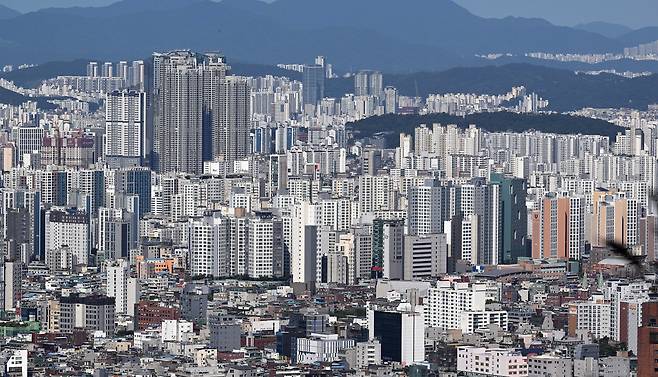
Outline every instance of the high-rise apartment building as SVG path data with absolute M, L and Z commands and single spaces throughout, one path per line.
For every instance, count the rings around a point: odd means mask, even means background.
M 98 214 L 98 250 L 99 254 L 103 254 L 105 258 L 110 259 L 126 258 L 130 257 L 130 251 L 137 247 L 138 234 L 136 214 L 120 208 L 116 209 L 112 208 L 100 207 Z
M 471 234 L 473 239 L 477 242 L 477 248 L 473 249 L 472 254 L 472 260 L 479 264 L 496 264 L 500 263 L 499 258 L 501 237 L 500 237 L 502 229 L 500 222 L 501 218 L 500 213 L 500 186 L 486 183 L 485 179 L 473 179 L 470 184 L 462 185 L 461 190 L 461 210 L 464 220 L 463 224 L 470 224 L 472 230 Z M 468 239 L 463 234 L 462 241 Z
M 87 66 L 87 76 L 90 77 L 98 77 L 98 72 L 99 74 L 98 67 L 98 62 L 89 62 Z
M 387 86 L 384 90 L 384 109 L 385 113 L 389 114 L 393 114 L 397 113 L 398 107 L 398 93 L 396 88 L 391 86 Z
M 428 180 L 425 184 L 417 186 L 410 187 L 408 193 L 409 202 L 407 207 L 408 235 L 421 235 L 442 233 L 443 229 L 443 222 L 447 220 L 445 208 L 447 208 L 447 203 L 444 203 L 444 198 L 445 188 L 435 184 L 432 180 Z
M 231 166 L 234 161 L 245 158 L 249 153 L 250 142 L 249 135 L 251 128 L 250 92 L 249 83 L 245 77 L 229 76 L 219 82 L 217 98 L 218 103 L 214 109 L 212 135 L 212 158 L 227 162 Z
M 221 102 L 222 92 L 219 88 L 229 67 L 222 56 L 215 54 L 208 54 L 200 56 L 189 51 L 175 51 L 167 53 L 154 55 L 153 74 L 153 86 L 154 134 L 152 164 L 160 172 L 184 172 L 198 174 L 203 172 L 203 161 L 212 159 L 213 124 L 217 124 L 217 106 Z M 246 94 L 246 101 L 250 97 Z
M 632 198 L 626 193 L 600 189 L 593 193 L 592 228 L 591 242 L 593 246 L 605 247 L 610 242 L 614 242 L 621 245 L 628 246 L 635 245 L 638 241 L 639 203 L 638 199 Z
M 89 214 L 82 210 L 66 208 L 53 208 L 45 213 L 45 248 L 46 252 L 68 246 L 75 256 L 77 264 L 88 265 L 89 257 L 91 249 L 90 244 L 90 223 Z M 48 253 L 46 253 L 46 264 L 48 264 Z
M 146 93 L 131 91 L 115 91 L 106 96 L 106 118 L 105 145 L 104 152 L 106 160 L 112 166 L 135 166 L 140 165 L 147 155 L 146 124 Z
M 129 262 L 124 259 L 119 259 L 108 263 L 106 270 L 107 279 L 106 284 L 106 296 L 114 298 L 115 304 L 115 313 L 134 316 L 135 305 L 139 300 L 140 290 L 139 279 L 131 276 Z
M 499 187 L 499 206 L 501 233 L 501 240 L 499 244 L 498 262 L 502 264 L 512 264 L 516 263 L 520 257 L 530 257 L 530 248 L 527 242 L 527 209 L 526 205 L 527 185 L 525 180 L 497 174 L 492 174 L 491 183 Z
M 128 62 L 126 61 L 119 61 L 117 65 L 116 76 L 117 77 L 123 79 L 125 83 L 128 83 L 129 69 Z
M 325 72 L 324 67 L 316 64 L 317 65 L 305 65 L 302 73 L 303 77 L 303 92 L 302 96 L 304 105 L 311 105 L 315 106 L 324 96 Z
M 41 127 L 37 127 L 25 125 L 20 127 L 13 128 L 14 138 L 16 145 L 16 159 L 17 163 L 25 163 L 26 155 L 37 153 L 41 150 L 43 140 L 46 134 L 44 129 Z
M 354 94 L 357 96 L 373 96 L 382 99 L 384 98 L 383 79 L 382 72 L 366 70 L 362 70 L 355 75 L 354 84 Z
M 253 278 L 278 277 L 283 276 L 283 224 L 281 220 L 274 217 L 271 212 L 256 212 L 255 217 L 249 220 L 248 240 L 247 271 L 248 275 Z
M 105 62 L 102 67 L 101 76 L 104 77 L 110 78 L 114 77 L 114 73 L 113 64 L 110 62 Z
M 372 248 L 373 252 L 372 273 L 372 277 L 381 277 L 389 279 L 401 279 L 403 275 L 404 234 L 404 220 L 389 220 L 375 219 L 373 222 L 373 235 Z
M 136 60 L 138 61 L 133 61 L 130 73 L 131 78 L 130 82 L 131 86 L 137 90 L 145 90 L 145 68 L 144 61 L 140 60 Z
M 230 250 L 229 237 L 229 225 L 228 219 L 217 212 L 202 218 L 192 219 L 189 220 L 189 244 L 190 266 L 190 273 L 195 276 L 205 276 L 224 277 L 229 276 L 229 254 Z
M 532 240 L 532 258 L 550 258 L 579 260 L 585 249 L 585 215 L 584 198 L 573 196 L 559 196 L 553 193 L 548 193 L 541 200 L 539 210 L 532 213 L 531 218 Z
M 125 168 L 114 171 L 114 184 L 116 192 L 128 195 L 134 195 L 138 197 L 138 207 L 136 212 L 139 218 L 143 217 L 147 213 L 151 212 L 151 193 L 152 185 L 151 181 L 152 177 L 152 172 L 149 168 L 143 167 L 134 167 L 130 168 Z
M 294 206 L 292 213 L 292 243 L 290 251 L 292 281 L 295 283 L 308 283 L 316 280 L 316 274 L 317 242 L 318 237 L 317 214 L 318 209 L 316 205 L 313 205 L 307 202 L 302 202 Z

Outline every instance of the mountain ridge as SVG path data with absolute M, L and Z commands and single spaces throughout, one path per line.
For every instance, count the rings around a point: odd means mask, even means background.
M 267 4 L 256 0 L 226 0 L 219 2 L 204 0 L 125 0 L 105 7 L 50 8 L 18 16 L 0 24 L 0 45 L 5 53 L 0 64 L 39 63 L 56 60 L 70 60 L 82 56 L 96 56 L 103 59 L 132 59 L 148 55 L 154 51 L 176 48 L 188 48 L 198 50 L 219 50 L 240 60 L 271 64 L 286 62 L 311 62 L 314 55 L 327 55 L 336 68 L 373 68 L 388 71 L 406 72 L 422 69 L 445 69 L 454 66 L 476 64 L 475 53 L 544 51 L 563 52 L 597 52 L 618 51 L 625 47 L 621 42 L 595 33 L 554 25 L 542 19 L 510 17 L 499 19 L 489 19 L 476 16 L 449 0 L 407 0 L 402 7 L 397 0 L 334 0 L 331 7 L 325 7 L 321 16 L 317 13 L 318 0 L 280 0 Z M 38 30 L 30 25 L 41 25 Z
M 9 19 L 20 16 L 22 14 L 21 13 L 13 9 L 8 7 L 1 4 L 0 5 L 0 20 L 4 20 Z
M 634 31 L 635 30 L 624 25 L 607 22 L 595 21 L 596 22 L 591 22 L 579 24 L 574 26 L 575 29 L 578 29 L 596 33 L 604 36 L 610 38 L 618 38 L 623 36 Z

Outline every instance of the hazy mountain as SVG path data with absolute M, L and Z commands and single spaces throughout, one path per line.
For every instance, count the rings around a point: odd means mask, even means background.
M 0 4 L 0 20 L 4 20 L 19 16 L 20 14 L 19 12 L 7 7 Z
M 31 101 L 36 102 L 38 107 L 42 109 L 53 109 L 57 107 L 57 106 L 47 101 L 54 99 L 63 97 L 54 97 L 50 98 L 42 97 L 26 97 L 19 93 L 14 92 L 10 90 L 0 87 L 0 104 L 8 104 L 16 106 L 26 102 Z
M 171 11 L 187 7 L 196 3 L 206 2 L 209 0 L 125 0 L 114 2 L 106 6 L 66 7 L 50 7 L 40 10 L 38 13 L 62 16 L 75 16 L 93 18 L 110 18 L 126 16 L 139 13 L 157 12 L 164 11 Z
M 544 20 L 508 17 L 501 19 L 489 19 L 476 16 L 450 0 L 406 0 L 403 7 L 398 0 L 333 0 L 330 7 L 324 0 L 278 0 L 268 5 L 256 0 L 224 0 L 223 5 L 269 16 L 286 24 L 297 24 L 306 28 L 320 27 L 355 27 L 377 31 L 384 35 L 409 42 L 420 41 L 427 45 L 438 46 L 462 54 L 467 54 L 497 51 L 526 52 L 530 50 L 571 51 L 602 51 L 618 47 L 617 42 L 599 35 L 566 27 L 558 27 Z
M 633 29 L 623 25 L 605 22 L 597 21 L 599 22 L 593 22 L 575 25 L 574 28 L 582 30 L 600 34 L 609 38 L 617 38 L 633 31 Z
M 646 27 L 628 33 L 623 35 L 618 38 L 624 46 L 629 47 L 658 40 L 658 27 Z
M 401 95 L 425 97 L 430 94 L 441 93 L 457 93 L 500 94 L 508 92 L 513 86 L 524 86 L 531 92 L 535 92 L 545 99 L 549 100 L 549 109 L 561 112 L 575 110 L 587 107 L 615 108 L 624 107 L 646 110 L 647 105 L 658 103 L 658 75 L 654 75 L 632 79 L 610 74 L 591 75 L 585 74 L 577 74 L 572 71 L 527 64 L 510 64 L 501 66 L 461 67 L 438 72 L 420 72 L 409 74 L 384 74 L 384 84 L 396 87 Z M 353 79 L 337 79 L 328 81 L 326 91 L 328 96 L 340 96 L 353 88 Z
M 654 0 L 560 0 L 540 1 L 518 0 L 453 0 L 458 4 L 479 16 L 501 18 L 509 16 L 534 18 L 532 17 L 540 17 L 558 25 L 573 25 L 601 21 L 629 26 L 635 28 L 656 25 L 657 21 L 655 16 L 658 12 L 658 3 Z M 77 6 L 96 7 L 110 5 L 118 0 L 0 0 L 0 3 L 23 13 L 35 11 L 46 8 L 56 7 L 60 8 Z M 318 12 L 322 11 L 331 6 L 331 1 L 326 1 L 317 7 Z M 407 12 L 414 11 L 402 6 L 400 11 Z M 270 3 L 275 0 L 263 0 Z
M 476 16 L 449 0 L 405 0 L 403 8 L 398 0 L 333 0 L 330 7 L 325 0 L 279 0 L 270 4 L 255 0 L 225 0 L 220 3 L 203 0 L 126 0 L 101 8 L 53 8 L 25 14 L 0 23 L 0 46 L 3 50 L 0 64 L 74 59 L 91 55 L 100 59 L 136 58 L 146 56 L 154 51 L 181 48 L 200 50 L 218 50 L 235 59 L 267 64 L 310 61 L 317 54 L 327 55 L 336 66 L 345 69 L 366 67 L 394 71 L 414 71 L 422 69 L 442 69 L 454 66 L 474 63 L 474 53 L 544 51 L 567 52 L 599 52 L 620 50 L 624 46 L 617 41 L 591 32 L 556 26 L 540 19 L 507 18 L 503 19 L 487 19 Z
M 593 75 L 577 74 L 572 71 L 529 64 L 507 64 L 499 66 L 463 67 L 434 72 L 398 73 L 385 73 L 384 78 L 384 85 L 394 85 L 402 95 L 425 97 L 429 94 L 454 92 L 485 94 L 499 94 L 507 92 L 514 86 L 523 86 L 549 100 L 549 109 L 557 111 L 568 111 L 588 107 L 624 107 L 644 109 L 650 104 L 658 103 L 658 75 L 630 79 L 610 74 Z M 88 58 L 67 62 L 50 62 L 31 68 L 5 73 L 0 73 L 0 77 L 14 81 L 18 86 L 33 87 L 43 80 L 60 75 L 76 75 L 85 74 Z M 300 73 L 283 70 L 271 65 L 242 63 L 230 57 L 231 73 L 250 76 L 265 75 L 286 76 L 300 81 Z M 339 78 L 327 80 L 325 94 L 330 97 L 340 97 L 354 89 L 354 78 Z
M 624 25 L 635 28 L 658 25 L 656 17 L 658 13 L 658 2 L 654 0 L 453 0 L 478 15 L 484 17 L 503 17 L 511 15 L 521 17 L 540 17 L 559 25 L 572 25 L 600 21 Z
M 96 6 L 105 6 L 118 1 L 116 0 L 0 0 L 0 4 L 1 4 L 24 13 L 31 12 L 46 8 L 57 7 L 78 7 L 83 6 L 87 7 Z

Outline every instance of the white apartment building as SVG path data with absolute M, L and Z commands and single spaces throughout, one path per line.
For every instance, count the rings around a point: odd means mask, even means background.
M 462 312 L 460 328 L 463 334 L 471 334 L 478 330 L 484 330 L 490 325 L 496 325 L 506 331 L 508 327 L 508 311 L 466 311 Z
M 117 91 L 108 94 L 106 98 L 106 119 L 105 154 L 108 157 L 115 157 L 134 158 L 139 162 L 140 158 L 145 158 L 147 149 L 146 142 L 146 93 L 142 92 L 128 91 Z
M 442 188 L 429 181 L 422 185 L 414 187 L 410 187 L 408 194 L 409 199 L 407 221 L 408 219 L 408 235 L 421 235 L 441 233 L 443 217 L 441 212 L 442 208 Z
M 547 354 L 542 355 L 528 357 L 528 376 L 531 377 L 559 376 L 572 377 L 574 370 L 574 361 L 570 358 L 560 357 Z
M 392 189 L 392 180 L 390 176 L 384 175 L 379 175 L 375 176 L 369 175 L 363 175 L 359 177 L 359 203 L 361 213 L 368 213 L 380 210 L 388 210 L 392 209 L 392 202 L 391 197 L 394 193 Z
M 89 217 L 85 212 L 66 209 L 64 208 L 53 208 L 46 213 L 45 236 L 46 264 L 49 263 L 47 251 L 68 247 L 75 256 L 77 264 L 87 265 L 88 261 L 90 248 L 89 238 Z
M 485 305 L 488 299 L 496 300 L 500 293 L 498 286 L 493 286 L 482 283 L 473 283 L 442 281 L 438 281 L 436 287 L 430 288 L 428 294 L 425 307 L 425 324 L 429 327 L 436 327 L 445 330 L 462 328 L 462 317 L 465 312 L 483 312 L 486 310 Z M 472 321 L 467 321 L 467 323 L 479 323 L 480 320 L 484 321 L 482 315 L 477 315 L 473 314 Z M 495 316 L 488 318 L 497 321 L 502 321 L 502 317 L 494 315 Z M 470 328 L 471 324 L 465 327 Z
M 161 325 L 161 340 L 164 342 L 180 342 L 185 341 L 188 334 L 194 334 L 193 327 L 193 323 L 188 321 L 182 320 L 164 320 Z
M 188 220 L 189 240 L 190 274 L 195 275 L 222 276 L 226 274 L 226 269 L 229 246 L 226 241 L 229 239 L 227 234 L 228 228 L 228 220 L 218 214 L 213 214 L 215 215 L 192 219 Z
M 610 301 L 610 332 L 612 340 L 620 341 L 620 329 L 621 303 L 624 301 L 635 301 L 639 303 L 641 308 L 641 302 L 649 300 L 649 292 L 651 284 L 647 282 L 630 282 L 615 280 L 608 280 L 603 290 L 604 299 Z
M 469 346 L 459 346 L 457 352 L 457 371 L 471 374 L 510 377 L 528 376 L 528 363 L 527 358 L 514 350 L 502 348 L 485 348 Z
M 301 283 L 314 281 L 316 276 L 316 259 L 318 211 L 317 205 L 313 205 L 307 202 L 303 202 L 293 207 L 292 216 L 292 245 L 290 251 L 292 281 Z
M 266 216 L 257 214 L 257 217 L 249 219 L 248 244 L 247 269 L 248 276 L 255 278 L 274 277 L 283 275 L 283 225 L 281 220 Z
M 613 332 L 611 326 L 611 305 L 609 301 L 604 300 L 602 295 L 595 295 L 588 301 L 573 303 L 569 304 L 569 310 L 570 324 L 569 329 L 570 335 L 575 335 L 579 331 L 587 331 L 595 338 L 599 339 L 605 337 L 611 337 Z
M 139 279 L 130 276 L 130 266 L 128 261 L 124 259 L 119 259 L 112 261 L 108 261 L 106 268 L 107 279 L 106 284 L 106 296 L 115 298 L 115 313 L 134 316 L 134 305 L 139 301 L 140 291 Z

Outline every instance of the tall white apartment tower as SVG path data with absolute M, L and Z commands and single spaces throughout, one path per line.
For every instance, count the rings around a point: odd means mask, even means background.
M 248 241 L 247 271 L 249 276 L 254 278 L 277 277 L 283 276 L 283 224 L 281 220 L 274 218 L 270 212 L 257 212 L 255 217 L 249 220 Z
M 133 316 L 135 303 L 139 300 L 139 282 L 137 278 L 130 275 L 130 267 L 128 261 L 124 259 L 120 259 L 108 262 L 106 269 L 107 278 L 106 285 L 106 296 L 115 298 L 115 313 Z
M 107 95 L 106 100 L 106 124 L 105 147 L 104 149 L 106 160 L 110 159 L 127 160 L 131 164 L 139 164 L 146 156 L 147 151 L 146 128 L 146 93 L 133 91 L 115 91 Z
M 316 277 L 317 237 L 317 206 L 306 202 L 301 202 L 293 207 L 292 214 L 292 243 L 290 252 L 291 256 L 291 269 L 292 281 L 296 283 L 303 283 L 315 281 Z
M 442 208 L 442 188 L 434 184 L 430 179 L 423 185 L 409 188 L 409 199 L 407 219 L 408 219 L 408 235 L 424 235 L 441 233 L 443 229 L 443 224 L 444 218 Z
M 213 156 L 213 141 L 217 131 L 216 126 L 223 117 L 220 111 L 226 89 L 220 89 L 225 77 L 226 72 L 229 68 L 223 56 L 216 54 L 198 55 L 190 51 L 173 51 L 162 54 L 155 54 L 153 60 L 153 102 L 154 117 L 153 122 L 154 130 L 152 163 L 158 172 L 182 172 L 200 174 L 203 170 L 203 161 L 211 160 Z M 244 96 L 248 113 L 249 96 L 248 91 Z
M 214 214 L 189 220 L 189 243 L 190 271 L 192 275 L 201 275 L 219 277 L 225 277 L 230 275 L 230 267 L 229 254 L 230 250 L 229 237 L 230 222 L 227 218 L 218 213 L 212 213 Z
M 245 158 L 250 151 L 249 135 L 251 128 L 250 90 L 248 82 L 246 78 L 237 76 L 228 76 L 219 85 L 219 90 L 217 110 L 217 115 L 213 124 L 212 140 L 213 148 L 213 159 L 219 159 L 224 161 L 231 162 Z
M 132 66 L 130 69 L 130 78 L 129 82 L 131 86 L 139 90 L 144 90 L 145 80 L 145 76 L 144 61 L 140 60 L 132 61 Z

